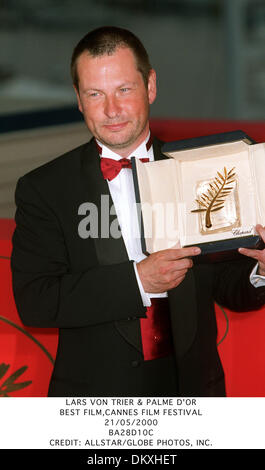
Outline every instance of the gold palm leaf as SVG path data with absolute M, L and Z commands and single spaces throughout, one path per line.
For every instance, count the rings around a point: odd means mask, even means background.
M 233 168 L 228 172 L 225 166 L 224 169 L 223 175 L 217 170 L 217 175 L 214 180 L 210 183 L 208 188 L 206 192 L 200 195 L 196 200 L 200 208 L 190 211 L 193 212 L 206 212 L 205 219 L 205 224 L 207 228 L 212 227 L 211 218 L 211 213 L 220 210 L 224 207 L 225 200 L 233 188 L 233 186 L 230 186 L 235 180 L 236 175 Z

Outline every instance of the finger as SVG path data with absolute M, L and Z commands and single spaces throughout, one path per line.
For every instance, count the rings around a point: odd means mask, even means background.
M 199 247 L 186 247 L 188 248 L 172 249 L 163 250 L 163 252 L 165 255 L 166 259 L 171 260 L 176 260 L 189 257 L 200 255 L 201 251 Z
M 242 255 L 250 257 L 254 259 L 259 260 L 261 256 L 261 250 L 248 249 L 244 248 L 239 248 L 238 250 Z
M 177 269 L 175 267 L 175 269 L 171 266 L 169 270 L 169 267 L 165 268 L 161 268 L 159 274 L 159 278 L 161 282 L 168 283 L 174 282 L 174 280 L 180 276 L 184 275 L 188 272 L 189 267 L 187 263 L 184 263 L 179 265 Z
M 161 266 L 160 265 L 159 271 L 160 275 L 164 276 L 169 280 L 175 277 L 181 271 L 185 270 L 186 273 L 188 271 L 187 270 L 193 266 L 193 261 L 189 258 L 184 258 L 179 260 L 175 260 L 168 262 L 168 261 Z
M 193 264 L 193 263 L 192 259 L 188 258 L 182 258 L 184 259 L 174 260 L 171 265 L 171 270 L 172 272 L 176 272 L 180 271 L 184 269 L 186 270 L 192 268 Z

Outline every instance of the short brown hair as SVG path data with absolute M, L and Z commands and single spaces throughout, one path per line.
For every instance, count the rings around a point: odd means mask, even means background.
M 78 43 L 74 49 L 71 61 L 71 72 L 73 84 L 78 90 L 79 84 L 77 69 L 77 60 L 82 53 L 86 51 L 92 56 L 94 57 L 102 55 L 112 55 L 118 47 L 127 47 L 132 51 L 136 60 L 136 64 L 137 68 L 142 75 L 146 88 L 147 88 L 150 71 L 152 69 L 147 52 L 140 40 L 130 31 L 122 28 L 111 26 L 105 26 L 96 29 L 86 34 Z

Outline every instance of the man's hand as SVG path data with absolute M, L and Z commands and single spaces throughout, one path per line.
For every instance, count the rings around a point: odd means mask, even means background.
M 137 264 L 137 270 L 145 292 L 152 293 L 158 293 L 167 291 L 179 285 L 183 280 L 189 268 L 193 267 L 193 262 L 189 257 L 198 255 L 202 251 L 196 247 L 188 247 L 190 248 L 170 249 L 163 250 L 153 253 Z
M 239 248 L 239 252 L 244 255 L 252 258 L 257 260 L 259 264 L 259 267 L 257 273 L 259 275 L 265 276 L 265 249 L 261 250 L 248 249 L 244 248 Z M 256 225 L 256 230 L 259 235 L 265 243 L 265 228 L 261 225 Z

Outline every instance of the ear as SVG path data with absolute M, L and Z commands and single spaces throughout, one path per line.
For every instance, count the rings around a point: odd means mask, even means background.
M 75 85 L 73 85 L 74 90 L 77 98 L 78 107 L 80 112 L 83 113 L 83 109 L 82 104 L 80 98 L 79 92 Z
M 151 69 L 148 80 L 148 92 L 149 104 L 152 104 L 155 100 L 157 91 L 156 82 L 156 73 L 154 69 Z

